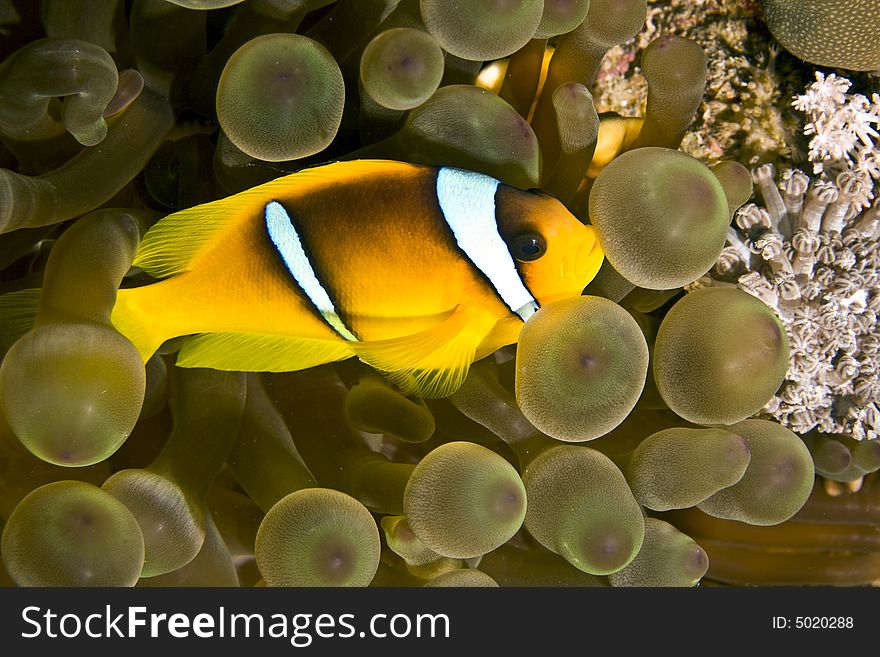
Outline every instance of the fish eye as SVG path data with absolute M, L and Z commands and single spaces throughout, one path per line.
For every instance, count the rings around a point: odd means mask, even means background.
M 547 249 L 546 241 L 541 235 L 534 233 L 527 233 L 518 236 L 513 239 L 511 246 L 512 255 L 518 260 L 522 262 L 529 262 L 537 260 L 545 254 Z

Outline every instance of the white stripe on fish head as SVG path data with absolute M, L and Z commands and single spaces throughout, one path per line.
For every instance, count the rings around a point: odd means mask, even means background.
M 265 218 L 269 236 L 293 278 L 327 323 L 343 338 L 350 341 L 358 340 L 340 318 L 329 295 L 319 280 L 304 248 L 300 237 L 289 214 L 283 206 L 276 201 L 270 201 L 265 207 Z
M 523 283 L 507 246 L 497 228 L 495 197 L 499 182 L 491 177 L 474 172 L 450 168 L 440 168 L 437 175 L 437 198 L 444 218 L 451 230 L 460 249 L 479 271 L 483 273 L 507 307 L 526 321 L 537 309 L 538 305 Z

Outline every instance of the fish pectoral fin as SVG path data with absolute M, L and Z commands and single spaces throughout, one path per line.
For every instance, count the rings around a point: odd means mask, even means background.
M 284 372 L 300 370 L 350 357 L 355 355 L 348 343 L 341 340 L 324 340 L 250 333 L 207 333 L 194 336 L 186 341 L 179 354 L 176 364 L 182 367 L 200 367 L 222 370 L 260 372 Z
M 41 292 L 41 288 L 29 288 L 8 293 L 0 297 L 0 349 L 8 348 L 33 327 L 39 306 Z
M 405 393 L 427 398 L 440 398 L 453 394 L 462 383 L 474 358 L 477 347 L 491 331 L 497 321 L 483 310 L 471 306 L 459 305 L 448 318 L 439 325 L 411 335 L 382 341 L 352 343 L 351 347 L 362 360 L 381 372 Z

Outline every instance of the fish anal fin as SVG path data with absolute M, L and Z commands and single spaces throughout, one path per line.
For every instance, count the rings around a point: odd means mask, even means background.
M 395 339 L 371 342 L 352 343 L 352 348 L 362 360 L 381 372 L 405 393 L 427 398 L 437 398 L 449 396 L 461 385 L 475 356 L 477 347 L 491 331 L 497 321 L 485 311 L 470 306 L 460 305 L 440 324 L 415 334 Z
M 250 333 L 207 333 L 194 336 L 187 340 L 180 352 L 176 364 L 182 367 L 201 367 L 222 370 L 260 372 L 285 372 L 301 370 L 350 357 L 355 355 L 348 343 L 341 340 L 324 340 Z

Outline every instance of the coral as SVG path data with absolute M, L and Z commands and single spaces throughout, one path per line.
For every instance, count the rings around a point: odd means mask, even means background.
M 757 297 L 773 308 L 788 333 L 790 361 L 783 385 L 764 411 L 801 434 L 816 429 L 826 433 L 844 433 L 859 438 L 877 438 L 876 306 L 878 297 L 877 246 L 878 205 L 860 211 L 868 193 L 865 183 L 848 171 L 839 174 L 836 183 L 813 179 L 799 170 L 787 170 L 775 182 L 771 165 L 765 165 L 756 171 L 767 208 L 752 203 L 742 207 L 723 253 L 710 278 L 706 277 L 698 284 L 735 285 Z
M 877 247 L 880 206 L 874 202 L 878 182 L 876 128 L 880 119 L 878 99 L 850 93 L 851 80 L 817 71 L 815 81 L 793 100 L 793 106 L 807 115 L 803 133 L 810 139 L 809 155 L 814 177 L 794 168 L 783 169 L 779 174 L 771 163 L 754 168 L 753 175 L 764 205 L 749 203 L 738 211 L 723 254 L 709 276 L 695 285 L 737 285 L 773 308 L 789 335 L 790 361 L 783 385 L 764 409 L 764 414 L 803 434 L 815 430 L 828 434 L 841 434 L 858 439 L 877 439 L 876 307 L 878 295 Z M 839 476 L 839 472 L 824 470 L 823 474 Z M 826 445 L 823 459 L 831 459 Z
M 792 104 L 794 108 L 805 113 L 807 117 L 804 134 L 811 137 L 808 156 L 813 165 L 813 173 L 832 176 L 843 171 L 850 171 L 862 180 L 868 188 L 867 198 L 860 199 L 859 208 L 864 207 L 873 196 L 870 190 L 873 180 L 880 178 L 880 157 L 875 139 L 880 136 L 875 128 L 880 125 L 880 94 L 875 93 L 870 100 L 863 95 L 847 93 L 851 86 L 851 81 L 831 73 L 826 76 L 817 70 L 815 82 L 808 86 L 804 94 L 796 96 Z

